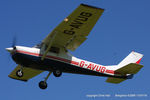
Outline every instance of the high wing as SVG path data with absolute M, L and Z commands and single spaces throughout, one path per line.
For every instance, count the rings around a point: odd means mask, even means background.
M 8 76 L 11 78 L 18 80 L 27 81 L 32 78 L 43 72 L 44 71 L 32 69 L 31 68 L 23 67 L 23 73 L 24 73 L 23 77 L 20 77 L 16 76 L 16 71 L 20 69 L 21 67 L 19 64 Z
M 47 36 L 42 42 L 46 47 L 46 52 L 44 54 L 46 55 L 51 48 L 56 48 L 54 49 L 59 50 L 61 48 L 69 49 L 69 50 L 73 51 L 78 47 L 86 40 L 88 35 L 96 23 L 99 18 L 102 14 L 104 10 L 105 9 L 98 8 L 91 6 L 83 4 L 82 4 L 77 8 L 67 17 Z

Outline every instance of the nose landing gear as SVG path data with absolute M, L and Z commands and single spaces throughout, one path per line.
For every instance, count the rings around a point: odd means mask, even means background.
M 23 71 L 22 70 L 18 70 L 17 72 L 16 70 L 16 76 L 21 78 L 22 76 L 23 78 Z
M 20 78 L 23 77 L 23 68 L 22 65 L 20 69 L 16 71 L 16 76 Z

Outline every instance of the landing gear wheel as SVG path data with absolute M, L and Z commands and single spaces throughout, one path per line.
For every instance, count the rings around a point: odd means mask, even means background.
M 19 77 L 23 77 L 23 71 L 22 70 L 18 70 L 17 72 L 16 70 L 16 76 Z
M 40 81 L 39 83 L 39 87 L 42 89 L 46 89 L 47 87 L 47 83 L 44 81 Z
M 56 77 L 60 77 L 62 74 L 63 73 L 59 70 L 55 70 L 54 72 L 53 70 L 53 75 Z

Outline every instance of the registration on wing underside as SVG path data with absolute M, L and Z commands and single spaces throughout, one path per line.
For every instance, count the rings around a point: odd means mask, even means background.
M 92 13 L 86 12 L 81 12 L 80 15 L 75 18 L 69 25 L 70 26 L 67 30 L 66 28 L 63 33 L 70 35 L 72 35 L 76 34 L 76 31 L 80 29 L 88 20 L 92 15 Z M 85 34 L 81 34 L 79 35 L 83 35 Z

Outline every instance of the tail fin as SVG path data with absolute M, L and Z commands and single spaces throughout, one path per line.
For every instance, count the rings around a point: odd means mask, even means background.
M 144 55 L 133 51 L 128 55 L 128 56 L 119 63 L 117 69 L 116 70 L 121 68 L 131 63 L 134 63 L 139 64 L 143 56 Z

